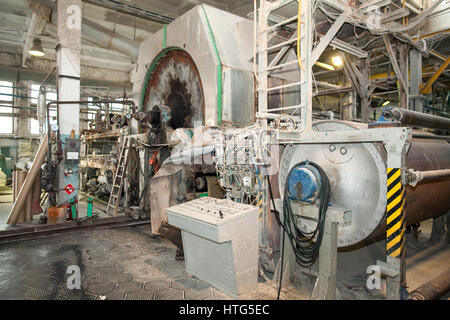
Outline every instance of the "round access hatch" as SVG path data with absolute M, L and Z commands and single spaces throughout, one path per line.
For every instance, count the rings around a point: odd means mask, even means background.
M 203 88 L 198 70 L 191 56 L 184 50 L 177 48 L 167 48 L 160 53 L 154 60 L 150 66 L 145 79 L 143 90 L 143 99 L 142 103 L 144 111 L 149 112 L 156 104 L 157 106 L 164 105 L 170 107 L 171 111 L 171 118 L 169 125 L 173 130 L 181 127 L 188 128 L 193 128 L 195 121 L 204 121 L 204 111 L 205 107 L 204 102 Z

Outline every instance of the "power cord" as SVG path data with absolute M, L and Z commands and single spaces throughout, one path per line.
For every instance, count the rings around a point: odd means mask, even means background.
M 306 164 L 313 166 L 319 171 L 321 179 L 321 188 L 318 197 L 320 201 L 319 206 L 319 215 L 316 229 L 310 233 L 302 230 L 297 226 L 293 212 L 290 204 L 288 182 L 287 177 L 285 184 L 285 190 L 283 200 L 283 221 L 279 218 L 279 213 L 276 209 L 271 186 L 269 178 L 268 181 L 269 192 L 272 202 L 274 214 L 278 224 L 282 227 L 283 231 L 281 249 L 280 268 L 280 274 L 277 297 L 279 299 L 282 284 L 284 257 L 284 250 L 285 234 L 287 234 L 296 258 L 296 262 L 302 266 L 307 267 L 311 266 L 315 261 L 319 255 L 319 251 L 322 241 L 326 214 L 331 195 L 331 188 L 329 180 L 323 169 L 315 163 L 310 161 L 304 161 L 298 163 L 291 168 L 287 176 L 289 177 L 295 169 L 299 166 Z M 311 241 L 316 237 L 315 242 L 308 244 L 304 244 Z

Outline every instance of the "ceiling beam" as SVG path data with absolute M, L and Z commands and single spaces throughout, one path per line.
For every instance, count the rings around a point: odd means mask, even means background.
M 174 20 L 173 18 L 135 6 L 132 4 L 126 4 L 118 1 L 104 0 L 83 0 L 85 2 L 98 6 L 133 16 L 145 19 L 154 22 L 161 24 L 168 24 Z

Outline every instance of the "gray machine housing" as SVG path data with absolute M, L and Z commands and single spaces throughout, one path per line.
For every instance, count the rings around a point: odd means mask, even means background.
M 168 25 L 166 31 L 162 29 L 143 41 L 140 46 L 139 56 L 133 77 L 133 98 L 135 103 L 139 105 L 145 78 L 148 69 L 155 57 L 166 48 L 173 47 L 185 50 L 192 58 L 199 72 L 203 88 L 203 94 L 205 99 L 204 124 L 210 126 L 216 125 L 218 120 L 218 97 L 221 93 L 222 105 L 222 120 L 226 122 L 248 124 L 254 121 L 255 100 L 254 95 L 253 52 L 253 25 L 252 21 L 230 13 L 205 5 L 198 5 Z M 222 84 L 219 91 L 218 78 L 222 78 Z

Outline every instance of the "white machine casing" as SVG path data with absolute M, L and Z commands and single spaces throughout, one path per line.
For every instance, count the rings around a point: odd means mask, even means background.
M 181 229 L 186 267 L 186 271 L 222 291 L 234 297 L 257 288 L 258 272 L 259 221 L 258 208 L 254 206 L 237 203 L 230 200 L 204 197 L 171 207 L 167 209 L 168 219 L 169 224 Z

